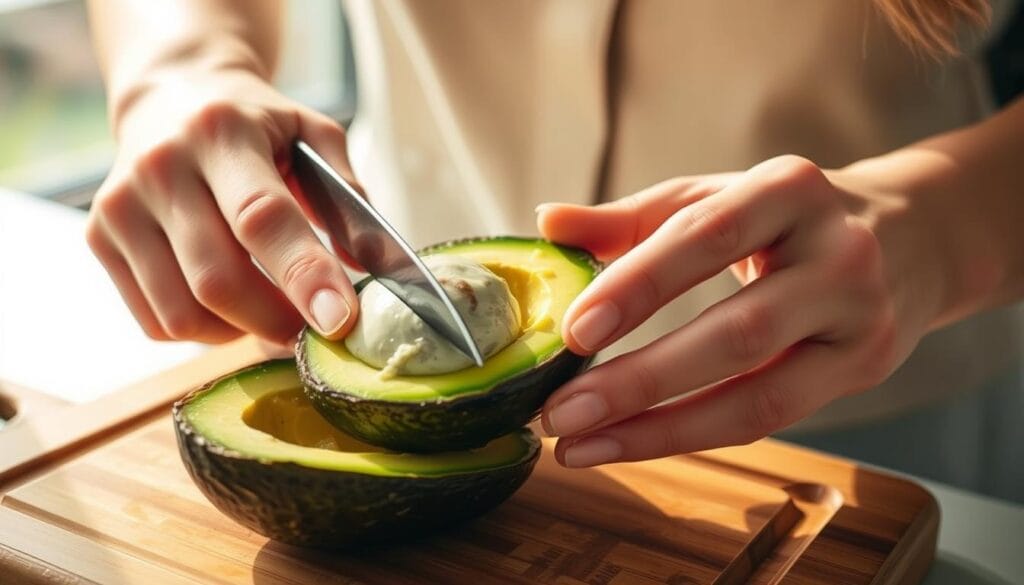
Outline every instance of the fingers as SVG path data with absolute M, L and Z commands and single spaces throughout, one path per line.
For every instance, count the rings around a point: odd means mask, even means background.
M 119 125 L 119 151 L 115 167 L 93 205 L 90 241 L 150 335 L 205 339 L 216 337 L 207 327 L 211 314 L 222 329 L 244 330 L 276 342 L 294 335 L 304 320 L 329 337 L 341 336 L 354 321 L 357 300 L 338 260 L 320 245 L 298 203 L 284 184 L 293 142 L 299 136 L 314 144 L 333 165 L 350 175 L 342 130 L 328 118 L 292 102 L 255 75 L 191 76 L 188 81 L 202 91 L 184 100 L 176 80 L 157 84 Z M 192 323 L 179 316 L 192 312 Z
M 272 108 L 248 111 L 229 102 L 209 104 L 185 120 L 180 134 L 164 137 L 141 151 L 127 151 L 94 203 L 91 243 L 145 330 L 153 337 L 219 342 L 246 331 L 276 342 L 288 342 L 305 321 L 327 336 L 342 336 L 354 319 L 355 295 L 339 263 L 317 240 L 299 206 L 285 186 L 273 160 L 274 144 L 290 144 L 297 134 L 301 113 L 310 118 L 309 131 L 336 164 L 345 151 L 340 129 L 321 116 L 295 110 Z M 280 288 L 253 264 L 254 257 Z
M 563 437 L 556 452 L 562 464 L 577 467 L 612 461 L 644 459 L 752 441 L 799 420 L 835 397 L 879 383 L 908 353 L 914 342 L 897 327 L 897 314 L 878 239 L 868 225 L 846 215 L 838 192 L 812 163 L 785 156 L 756 167 L 721 191 L 695 202 L 674 215 L 603 273 L 568 312 L 570 344 L 589 349 L 600 348 L 644 319 L 672 297 L 739 260 L 747 260 L 747 285 L 676 331 L 639 350 L 616 358 L 569 382 L 548 400 L 542 420 L 548 432 Z
M 236 328 L 279 343 L 289 343 L 302 326 L 302 317 L 277 287 L 266 278 L 253 263 L 249 255 L 234 238 L 205 186 L 197 176 L 181 174 L 175 189 L 175 202 L 170 211 L 162 220 L 173 250 L 193 296 L 205 307 Z
M 115 280 L 125 299 L 146 331 L 155 338 L 167 336 L 173 339 L 192 340 L 214 343 L 221 342 L 237 337 L 240 332 L 199 304 L 192 295 L 166 238 L 160 228 L 127 187 L 107 192 L 95 202 L 105 236 L 92 233 L 90 242 Z M 118 261 L 119 256 L 106 246 L 107 238 L 120 251 L 131 273 L 130 279 Z M 159 321 L 160 332 L 149 321 L 149 313 Z M 139 291 L 145 299 L 145 305 L 138 297 Z
M 647 238 L 663 222 L 679 210 L 714 193 L 723 187 L 730 175 L 723 174 L 703 177 L 676 178 L 657 184 L 634 195 L 596 206 L 586 206 L 552 203 L 539 206 L 537 222 L 539 231 L 544 237 L 556 242 L 586 249 L 602 260 L 610 260 L 619 257 Z
M 338 260 L 322 246 L 310 227 L 304 214 L 279 175 L 273 160 L 273 150 L 267 137 L 259 133 L 257 127 L 232 108 L 211 115 L 203 132 L 211 135 L 199 151 L 197 160 L 224 218 L 238 242 L 258 261 L 308 322 L 323 335 L 333 338 L 341 337 L 353 325 L 359 301 Z
M 589 432 L 634 416 L 664 401 L 755 368 L 801 340 L 828 334 L 836 323 L 857 317 L 858 305 L 851 299 L 826 293 L 831 281 L 820 265 L 806 264 L 782 270 L 767 278 L 756 281 L 708 309 L 690 323 L 639 350 L 618 357 L 594 368 L 571 381 L 554 393 L 546 403 L 541 420 L 549 435 L 568 436 Z
M 567 312 L 563 332 L 567 344 L 575 353 L 590 354 L 608 345 L 644 321 L 668 301 L 747 256 L 774 245 L 798 232 L 801 225 L 813 225 L 811 217 L 824 212 L 830 185 L 819 169 L 807 161 L 788 159 L 775 159 L 752 169 L 719 192 L 688 205 L 668 218 L 645 240 L 603 271 L 575 301 Z
M 616 461 L 641 460 L 752 442 L 807 416 L 835 397 L 821 382 L 837 375 L 835 349 L 829 345 L 806 343 L 796 347 L 785 357 L 760 370 L 722 383 L 693 396 L 647 412 L 621 423 L 581 437 L 560 440 L 556 448 L 556 459 L 568 467 L 583 467 Z
M 86 240 L 94 254 L 104 267 L 136 320 L 148 336 L 154 340 L 165 341 L 171 339 L 163 328 L 135 280 L 130 268 L 124 258 L 119 254 L 100 224 L 95 221 L 89 221 L 86 232 Z
M 196 168 L 192 158 L 178 142 L 169 141 L 160 148 L 151 150 L 138 160 L 132 176 L 132 182 L 138 198 L 164 231 L 193 297 L 204 307 L 237 329 L 280 343 L 290 342 L 301 327 L 302 318 L 282 294 L 252 263 L 249 255 L 233 237 Z

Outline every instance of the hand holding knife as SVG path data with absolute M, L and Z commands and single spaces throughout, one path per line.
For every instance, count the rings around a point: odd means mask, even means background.
M 334 245 L 348 253 L 372 276 L 402 301 L 418 316 L 479 366 L 483 366 L 483 358 L 467 326 L 442 287 L 405 240 L 367 201 L 306 142 L 298 140 L 293 148 L 293 171 L 314 213 L 318 216 Z

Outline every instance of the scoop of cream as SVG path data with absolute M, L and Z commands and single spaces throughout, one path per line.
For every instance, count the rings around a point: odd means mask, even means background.
M 381 370 L 380 378 L 386 379 L 399 375 L 434 375 L 452 372 L 471 366 L 473 361 L 437 333 L 388 290 L 374 280 L 360 292 L 360 319 L 344 341 L 348 351 L 364 362 Z M 485 358 L 497 353 L 515 339 L 521 328 L 519 307 L 505 281 L 482 265 L 465 257 L 448 254 L 425 256 L 423 261 L 439 281 L 463 319 Z

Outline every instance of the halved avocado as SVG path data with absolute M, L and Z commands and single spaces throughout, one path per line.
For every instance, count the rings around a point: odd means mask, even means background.
M 247 368 L 197 389 L 175 404 L 173 414 L 180 453 L 188 471 L 200 489 L 217 508 L 244 526 L 273 539 L 294 545 L 330 548 L 402 540 L 473 518 L 505 500 L 528 478 L 539 456 L 539 440 L 528 429 L 519 429 L 472 451 L 426 455 L 397 454 L 361 442 L 332 427 L 312 408 L 302 391 L 294 360 L 276 360 Z
M 512 343 L 488 359 L 482 368 L 472 367 L 448 374 L 424 376 L 401 376 L 383 380 L 379 371 L 351 354 L 342 341 L 329 341 L 307 327 L 300 336 L 296 351 L 299 370 L 309 399 L 321 414 L 335 426 L 369 443 L 404 452 L 434 452 L 473 448 L 518 428 L 533 419 L 549 395 L 583 369 L 590 361 L 567 350 L 560 333 L 563 317 L 571 302 L 593 279 L 601 267 L 588 252 L 535 239 L 499 237 L 455 241 L 423 249 L 420 254 L 458 254 L 476 260 L 506 280 L 521 310 L 523 330 Z

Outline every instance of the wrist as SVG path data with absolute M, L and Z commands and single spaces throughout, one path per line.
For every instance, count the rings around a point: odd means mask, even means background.
M 201 97 L 204 92 L 196 90 L 206 85 L 221 83 L 230 78 L 248 78 L 270 83 L 271 72 L 252 49 L 243 43 L 227 39 L 218 42 L 188 43 L 182 42 L 149 59 L 125 62 L 111 72 L 108 82 L 108 114 L 114 136 L 118 137 L 126 119 L 131 117 L 140 104 L 151 100 L 154 94 L 181 90 L 178 99 L 189 100 Z
M 959 170 L 955 162 L 943 155 L 932 151 L 908 149 L 857 162 L 836 172 L 834 182 L 849 194 L 851 212 L 870 226 L 881 244 L 886 265 L 886 275 L 897 302 L 897 309 L 918 323 L 924 331 L 936 329 L 993 304 L 993 297 L 1004 279 L 1000 252 L 986 235 L 983 222 L 975 221 L 970 205 L 963 204 L 962 190 L 958 187 Z

